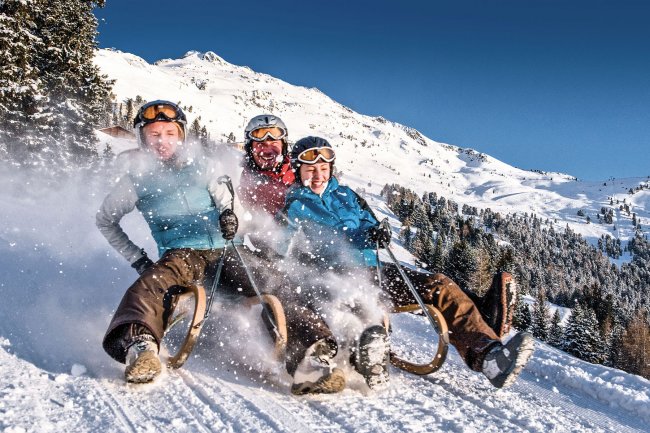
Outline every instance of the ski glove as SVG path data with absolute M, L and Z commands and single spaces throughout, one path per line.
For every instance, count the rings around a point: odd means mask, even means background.
M 219 222 L 220 228 L 223 238 L 227 241 L 232 240 L 235 236 L 238 229 L 238 219 L 234 212 L 228 208 L 221 212 L 219 218 Z
M 378 242 L 380 247 L 383 248 L 387 247 L 390 244 L 392 233 L 390 226 L 387 219 L 385 219 L 376 226 L 369 228 L 369 240 L 374 243 Z
M 142 251 L 143 256 L 130 265 L 137 271 L 139 275 L 142 275 L 144 271 L 150 267 L 155 263 L 150 259 L 148 257 L 144 251 Z

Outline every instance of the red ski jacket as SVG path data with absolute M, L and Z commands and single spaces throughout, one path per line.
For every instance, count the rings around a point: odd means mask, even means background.
M 257 171 L 253 170 L 247 166 L 244 166 L 238 190 L 240 199 L 245 208 L 258 211 L 263 211 L 273 216 L 284 207 L 286 193 L 290 185 L 294 183 L 295 179 L 295 175 L 291 168 L 289 156 L 287 156 L 282 163 L 280 170 Z

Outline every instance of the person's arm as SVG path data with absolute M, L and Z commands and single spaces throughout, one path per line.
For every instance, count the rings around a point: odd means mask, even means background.
M 375 247 L 370 241 L 370 233 L 374 228 L 378 227 L 379 223 L 372 210 L 364 199 L 351 189 L 350 188 L 346 188 L 353 197 L 353 211 L 355 212 L 359 222 L 359 227 L 351 234 L 351 238 L 354 243 L 360 247 L 368 248 L 369 247 Z
M 278 254 L 286 257 L 292 254 L 294 239 L 302 227 L 300 220 L 296 216 L 296 210 L 303 205 L 299 201 L 288 199 L 283 209 L 276 214 L 275 221 L 279 229 L 279 234 L 273 247 L 273 248 Z
M 133 185 L 128 176 L 124 176 L 118 182 L 113 189 L 106 197 L 96 215 L 96 225 L 102 234 L 113 248 L 121 254 L 128 262 L 132 264 L 146 256 L 144 250 L 131 241 L 119 224 L 123 216 L 133 211 L 138 198 Z

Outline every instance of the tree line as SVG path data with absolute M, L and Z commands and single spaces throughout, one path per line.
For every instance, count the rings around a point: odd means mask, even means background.
M 537 337 L 588 361 L 614 366 L 637 374 L 650 375 L 644 360 L 649 360 L 650 338 L 648 312 L 650 301 L 647 295 L 650 285 L 650 243 L 639 229 L 626 247 L 633 259 L 618 268 L 596 247 L 591 245 L 567 225 L 563 230 L 557 230 L 554 222 L 531 214 L 503 214 L 457 203 L 433 193 L 425 193 L 421 196 L 406 188 L 394 184 L 385 186 L 381 193 L 389 207 L 402 222 L 400 238 L 406 247 L 417 259 L 419 265 L 429 270 L 443 272 L 455 280 L 462 288 L 482 295 L 489 287 L 493 273 L 506 270 L 515 276 L 521 293 L 537 298 L 533 311 L 523 302 L 518 303 L 517 324 L 521 329 L 531 329 Z M 571 308 L 573 312 L 566 326 L 560 330 L 559 319 L 552 316 L 544 308 L 546 299 L 558 305 Z M 646 329 L 645 334 L 637 332 L 639 328 Z M 589 339 L 589 344 L 575 339 Z M 630 341 L 640 338 L 636 343 Z

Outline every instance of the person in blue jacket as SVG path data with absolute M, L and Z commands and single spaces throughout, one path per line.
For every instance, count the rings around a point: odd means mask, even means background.
M 287 194 L 285 206 L 280 216 L 291 232 L 304 234 L 308 241 L 299 244 L 308 247 L 300 256 L 310 258 L 315 270 L 326 266 L 353 275 L 365 275 L 367 279 L 376 283 L 377 245 L 388 246 L 391 238 L 391 229 L 386 223 L 380 224 L 364 200 L 348 187 L 341 185 L 333 174 L 335 151 L 326 139 L 318 137 L 305 137 L 294 144 L 291 154 L 292 163 L 296 172 L 296 183 Z M 534 349 L 534 341 L 530 334 L 523 332 L 517 334 L 504 345 L 494 331 L 484 320 L 474 302 L 450 279 L 442 274 L 431 274 L 404 269 L 425 302 L 441 311 L 448 325 L 450 340 L 471 370 L 482 372 L 495 387 L 502 388 L 512 384 L 529 359 Z M 370 385 L 376 382 L 385 383 L 387 379 L 388 344 L 385 330 L 374 326 L 360 341 L 352 357 L 353 364 Z M 416 302 L 394 264 L 381 263 L 381 290 L 396 307 Z M 331 372 L 321 354 L 317 361 L 312 360 L 310 366 L 320 365 L 321 380 L 325 381 Z M 381 348 L 381 355 L 377 355 L 377 347 Z M 300 366 L 307 366 L 306 360 Z

